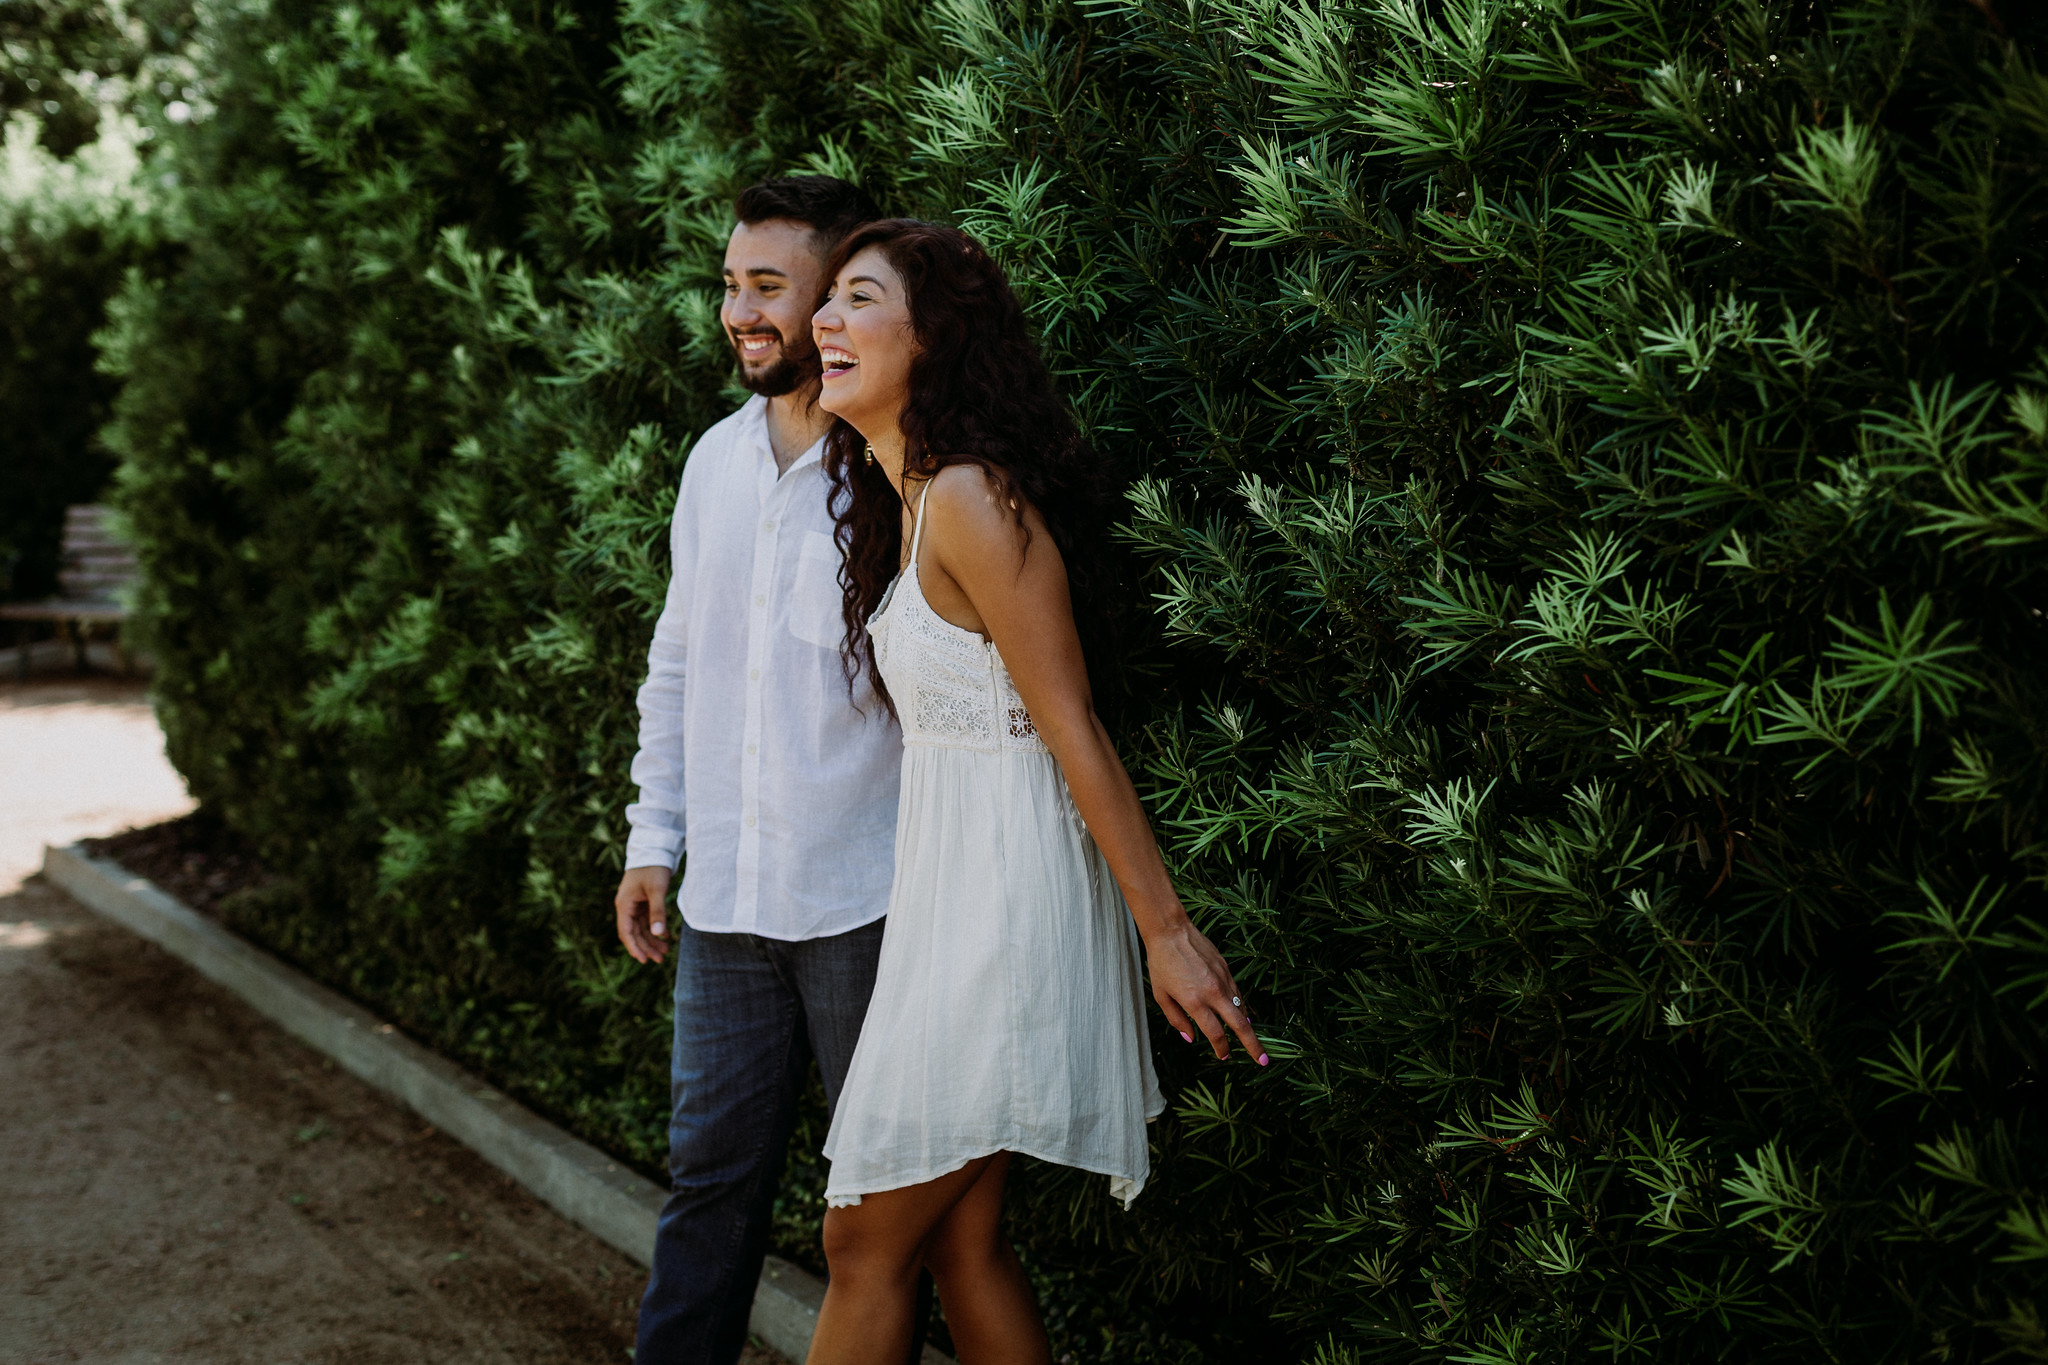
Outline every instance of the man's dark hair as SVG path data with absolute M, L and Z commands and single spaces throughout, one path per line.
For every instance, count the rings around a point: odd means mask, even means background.
M 766 179 L 740 192 L 734 205 L 739 222 L 749 227 L 780 220 L 799 222 L 811 230 L 813 246 L 820 258 L 830 256 L 837 244 L 861 225 L 879 217 L 878 207 L 858 186 L 828 175 L 806 175 Z M 779 344 L 773 361 L 750 369 L 740 354 L 740 335 L 726 328 L 739 363 L 739 383 L 752 392 L 771 398 L 790 394 L 819 379 L 818 357 L 807 326 L 790 335 L 765 324 L 748 329 L 751 335 L 772 334 Z
M 767 179 L 742 190 L 734 204 L 738 222 L 751 225 L 774 220 L 789 220 L 804 223 L 820 236 L 822 252 L 828 253 L 854 228 L 881 217 L 881 210 L 859 186 L 834 177 L 822 175 L 802 175 Z

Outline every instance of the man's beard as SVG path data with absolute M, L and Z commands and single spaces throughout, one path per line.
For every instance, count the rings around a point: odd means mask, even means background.
M 816 349 L 808 344 L 799 352 L 794 352 L 776 329 L 760 328 L 744 333 L 727 332 L 736 356 L 740 357 L 739 341 L 742 336 L 773 336 L 779 344 L 779 357 L 774 363 L 751 371 L 742 356 L 739 365 L 739 383 L 748 390 L 765 397 L 781 397 L 796 391 L 820 378 L 820 370 Z

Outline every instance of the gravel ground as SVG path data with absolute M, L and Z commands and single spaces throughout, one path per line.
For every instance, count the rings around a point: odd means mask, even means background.
M 38 880 L 0 902 L 0 1138 L 0 1360 L 31 1365 L 62 1361 L 235 1363 L 615 1362 L 628 1358 L 640 1269 L 553 1214 L 468 1152 L 297 1044 L 165 953 L 106 924 Z
M 161 740 L 136 685 L 97 681 L 0 686 L 0 1365 L 171 1362 L 210 1365 L 457 1365 L 475 1362 L 614 1362 L 630 1359 L 632 1315 L 645 1272 L 543 1206 L 463 1148 L 306 1049 L 167 954 L 101 920 L 28 872 L 41 846 L 175 816 L 190 805 L 161 754 Z M 748 1365 L 771 1365 L 778 1357 L 750 1351 Z

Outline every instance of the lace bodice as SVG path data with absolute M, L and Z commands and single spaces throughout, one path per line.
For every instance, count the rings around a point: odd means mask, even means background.
M 961 748 L 982 751 L 1048 753 L 993 642 L 947 621 L 932 609 L 922 592 L 917 563 L 923 525 L 923 501 L 929 490 L 928 482 L 916 513 L 908 566 L 895 579 L 866 625 L 874 643 L 877 666 L 897 707 L 905 745 Z

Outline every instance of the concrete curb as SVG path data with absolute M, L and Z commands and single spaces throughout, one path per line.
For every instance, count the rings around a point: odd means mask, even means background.
M 173 954 L 369 1084 L 395 1097 L 514 1179 L 553 1209 L 643 1265 L 649 1263 L 663 1190 L 541 1118 L 345 998 L 264 953 L 111 860 L 91 857 L 78 848 L 47 846 L 43 875 L 91 909 Z M 804 1360 L 824 1293 L 823 1283 L 791 1263 L 770 1256 L 758 1286 L 749 1327 L 762 1342 L 795 1362 Z M 923 1365 L 952 1365 L 950 1359 L 927 1347 Z

